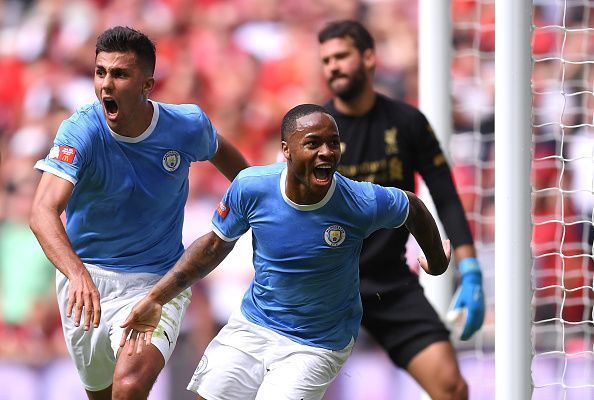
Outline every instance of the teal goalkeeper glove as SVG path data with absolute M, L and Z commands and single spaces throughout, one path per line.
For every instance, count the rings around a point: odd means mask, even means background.
M 459 263 L 459 269 L 461 273 L 461 284 L 455 294 L 450 311 L 448 313 L 448 319 L 451 321 L 457 320 L 465 309 L 466 315 L 462 332 L 460 338 L 462 340 L 468 340 L 483 324 L 485 313 L 485 302 L 482 284 L 482 275 L 477 259 L 472 257 L 462 259 Z

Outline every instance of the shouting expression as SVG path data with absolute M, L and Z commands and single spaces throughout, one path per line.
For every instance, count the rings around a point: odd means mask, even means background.
M 292 200 L 300 204 L 313 204 L 321 200 L 329 189 L 341 156 L 339 135 L 337 126 L 334 120 L 330 115 L 320 112 L 314 112 L 297 119 L 295 129 L 281 145 L 288 165 L 287 184 L 287 193 Z
M 95 91 L 97 98 L 101 101 L 108 126 L 116 133 L 126 136 L 138 136 L 149 125 L 145 123 L 150 120 L 152 113 L 151 105 L 146 101 L 154 85 L 154 80 L 151 74 L 148 74 L 138 61 L 136 55 L 132 52 L 100 52 L 96 57 L 94 80 Z

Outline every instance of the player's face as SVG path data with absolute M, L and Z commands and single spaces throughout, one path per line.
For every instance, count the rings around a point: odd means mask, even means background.
M 349 37 L 343 38 L 335 38 L 328 40 L 320 45 L 320 52 L 323 74 L 330 89 L 334 95 L 346 101 L 351 100 L 360 95 L 369 83 L 371 70 L 374 66 L 374 55 L 371 49 L 367 50 L 362 55 L 355 45 L 353 39 Z
M 137 61 L 134 52 L 100 52 L 96 58 L 94 82 L 96 96 L 102 103 L 105 117 L 110 128 L 120 134 L 125 134 L 133 128 L 138 120 L 142 120 L 141 114 L 146 108 L 147 97 L 154 85 L 154 79 L 146 73 Z
M 288 136 L 286 142 L 283 142 L 283 150 L 288 166 L 288 172 L 299 187 L 298 192 L 306 195 L 302 200 L 304 204 L 312 204 L 320 200 L 327 192 L 330 186 L 341 156 L 339 133 L 334 119 L 327 114 L 319 112 L 313 113 L 296 119 L 296 130 Z

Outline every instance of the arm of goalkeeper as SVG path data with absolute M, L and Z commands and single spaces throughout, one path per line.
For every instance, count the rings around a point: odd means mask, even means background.
M 482 275 L 478 261 L 474 256 L 461 259 L 458 266 L 461 274 L 461 280 L 460 285 L 455 294 L 449 311 L 446 318 L 451 322 L 463 320 L 463 328 L 460 337 L 461 340 L 469 340 L 475 332 L 480 329 L 483 323 L 485 314 L 485 302 L 482 281 Z

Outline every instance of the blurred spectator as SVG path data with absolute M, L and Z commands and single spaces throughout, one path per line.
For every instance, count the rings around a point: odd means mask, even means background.
M 6 194 L 4 203 L 5 218 L 0 227 L 0 358 L 10 358 L 34 364 L 47 362 L 53 355 L 52 346 L 48 346 L 50 340 L 60 326 L 53 296 L 53 268 L 41 250 L 28 226 L 28 218 L 33 196 L 39 176 L 32 168 L 32 159 L 17 155 L 6 159 L 4 165 L 14 169 L 8 179 L 3 179 L 3 189 Z
M 0 222 L 0 386 L 8 399 L 31 400 L 43 398 L 56 400 L 58 392 L 63 399 L 76 399 L 83 395 L 82 390 L 71 384 L 76 381 L 76 371 L 69 361 L 63 341 L 59 315 L 56 304 L 54 286 L 54 269 L 45 256 L 28 225 L 28 218 L 33 197 L 40 175 L 32 169 L 38 154 L 33 146 L 44 144 L 43 134 L 35 140 L 35 131 L 25 133 L 21 131 L 9 143 L 9 153 L 3 155 L 0 171 L 1 190 L 5 193 L 0 204 L 2 210 Z M 60 377 L 59 381 L 49 378 L 57 373 Z

